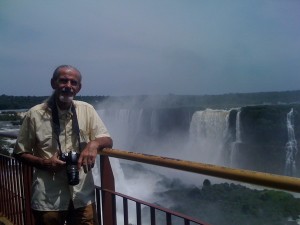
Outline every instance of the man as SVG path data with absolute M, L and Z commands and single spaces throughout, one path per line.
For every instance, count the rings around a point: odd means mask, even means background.
M 112 140 L 105 126 L 94 109 L 90 104 L 80 101 L 72 100 L 81 88 L 81 73 L 75 68 L 68 65 L 61 65 L 54 72 L 51 81 L 51 85 L 54 90 L 53 94 L 47 101 L 32 108 L 28 111 L 23 121 L 15 147 L 14 152 L 18 159 L 35 167 L 33 178 L 31 203 L 36 224 L 41 225 L 61 225 L 65 223 L 74 225 L 78 224 L 97 224 L 97 216 L 95 210 L 94 182 L 91 169 L 94 165 L 97 154 L 97 150 L 112 147 Z M 78 159 L 72 158 L 71 162 L 75 161 L 76 165 L 70 166 L 68 155 L 73 156 Z M 72 180 L 77 174 L 79 169 L 79 184 L 78 179 Z M 66 175 L 71 173 L 71 178 Z M 75 152 L 80 153 L 79 157 Z

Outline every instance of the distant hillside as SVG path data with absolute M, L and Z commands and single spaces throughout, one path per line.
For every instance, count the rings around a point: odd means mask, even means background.
M 177 95 L 169 94 L 171 95 L 150 96 L 144 95 L 138 96 L 116 97 L 111 97 L 107 98 L 107 104 L 102 104 L 97 107 L 111 107 L 113 106 L 129 108 L 162 108 L 185 107 L 210 108 L 215 109 L 228 109 L 238 107 L 253 105 L 272 104 L 272 105 L 277 104 L 300 103 L 300 90 L 295 91 L 273 92 L 247 93 L 234 93 L 219 95 Z
M 49 96 L 15 96 L 1 95 L 0 98 L 0 110 L 19 109 L 28 109 L 46 100 Z M 92 104 L 103 101 L 103 100 L 107 98 L 108 97 L 102 96 L 78 96 L 77 98 L 78 100 L 82 100 L 88 102 Z
M 273 92 L 245 93 L 234 93 L 219 95 L 172 95 L 174 94 L 167 95 L 158 95 L 122 96 L 77 96 L 76 98 L 79 100 L 85 101 L 98 107 L 114 107 L 112 106 L 131 108 L 135 107 L 140 108 L 146 108 L 161 107 L 165 108 L 172 107 L 185 107 L 218 108 L 230 108 L 251 105 L 272 104 L 295 103 L 300 103 L 300 90 L 295 91 Z M 35 105 L 44 101 L 49 96 L 16 96 L 0 95 L 0 110 L 11 109 L 27 109 Z M 106 104 L 99 104 L 104 103 Z

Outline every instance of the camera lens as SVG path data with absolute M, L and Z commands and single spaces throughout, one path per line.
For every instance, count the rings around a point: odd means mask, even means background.
M 66 169 L 68 181 L 69 185 L 77 185 L 79 182 L 79 173 L 77 165 L 78 159 L 80 154 L 77 153 L 73 151 L 69 151 L 71 152 L 67 153 L 65 159 L 67 167 Z
M 78 165 L 68 165 L 67 167 L 67 171 L 68 181 L 70 185 L 77 185 L 79 182 L 79 172 L 77 166 Z

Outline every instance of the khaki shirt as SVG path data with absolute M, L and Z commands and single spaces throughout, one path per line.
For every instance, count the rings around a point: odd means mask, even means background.
M 94 184 L 93 176 L 90 170 L 86 175 L 81 167 L 79 173 L 80 183 L 74 186 L 68 185 L 68 182 L 65 170 L 54 173 L 38 169 L 34 169 L 32 189 L 32 199 L 31 204 L 33 209 L 43 211 L 54 211 L 67 210 L 72 198 L 75 208 L 83 207 L 95 201 Z M 51 158 L 54 153 L 58 151 L 58 144 L 52 129 L 52 116 L 51 111 L 44 102 L 32 108 L 27 112 L 21 127 L 14 151 L 15 154 L 26 153 L 26 152 L 45 159 Z M 108 137 L 110 136 L 105 126 L 95 110 L 90 104 L 79 101 L 73 101 L 76 110 L 80 132 L 81 147 L 90 141 L 100 137 Z M 72 131 L 72 111 L 58 111 L 61 131 L 59 139 L 61 144 L 62 152 L 68 152 L 72 150 L 79 152 L 78 141 L 76 135 Z

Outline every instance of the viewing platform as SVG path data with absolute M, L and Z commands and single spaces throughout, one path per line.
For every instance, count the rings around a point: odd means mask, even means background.
M 99 224 L 112 225 L 122 224 L 127 225 L 132 224 L 129 220 L 129 202 L 134 204 L 135 215 L 134 224 L 141 225 L 143 224 L 160 225 L 157 220 L 163 214 L 164 220 L 163 224 L 170 225 L 176 220 L 177 225 L 179 220 L 185 225 L 192 224 L 209 225 L 204 221 L 191 217 L 143 200 L 137 199 L 115 191 L 115 177 L 113 173 L 109 158 L 111 157 L 120 159 L 174 169 L 182 171 L 240 182 L 297 193 L 300 193 L 300 179 L 296 178 L 271 174 L 245 170 L 236 169 L 201 163 L 181 160 L 153 155 L 148 155 L 139 153 L 113 149 L 105 149 L 97 152 L 100 156 L 100 176 L 101 186 L 95 186 L 96 194 L 96 201 Z M 5 217 L 6 224 L 0 220 L 0 225 L 5 224 L 26 225 L 30 225 L 34 223 L 30 208 L 30 194 L 32 174 L 33 168 L 16 161 L 15 158 L 0 154 L 0 179 L 1 183 L 0 188 L 0 216 Z M 118 209 L 122 208 L 122 220 L 119 224 L 117 217 L 117 204 L 120 203 L 117 199 L 122 201 L 122 207 L 118 207 Z M 149 209 L 149 221 L 144 222 L 144 207 Z M 12 138 L 16 138 L 16 136 L 1 133 L 0 136 Z

